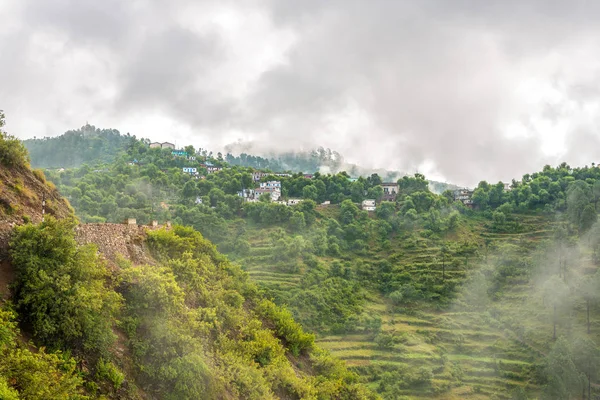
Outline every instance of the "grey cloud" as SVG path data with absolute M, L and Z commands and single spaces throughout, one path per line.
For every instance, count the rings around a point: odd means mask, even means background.
M 56 35 L 67 39 L 63 57 L 81 49 L 96 51 L 102 75 L 114 92 L 111 98 L 97 97 L 94 86 L 81 82 L 74 98 L 89 99 L 89 107 L 119 123 L 130 115 L 159 114 L 199 132 L 211 131 L 212 146 L 224 144 L 217 139 L 234 131 L 257 148 L 286 150 L 327 145 L 342 152 L 350 162 L 411 172 L 431 162 L 438 173 L 457 183 L 474 184 L 481 180 L 507 180 L 558 160 L 541 152 L 544 132 L 537 121 L 543 120 L 554 126 L 579 116 L 575 111 L 600 101 L 600 86 L 595 78 L 600 74 L 600 58 L 591 52 L 587 64 L 580 62 L 600 37 L 600 3 L 588 1 L 450 1 L 439 0 L 407 1 L 319 1 L 259 0 L 243 3 L 146 0 L 133 2 L 76 0 L 27 1 L 15 18 L 22 22 L 20 34 L 0 35 L 2 47 L 0 73 L 9 77 L 7 86 L 0 88 L 0 103 L 17 98 L 26 110 L 28 97 L 48 95 L 28 86 L 38 75 L 33 67 L 28 68 L 33 35 Z M 240 74 L 252 60 L 236 59 L 230 46 L 244 44 L 244 30 L 232 40 L 222 26 L 213 21 L 199 26 L 181 23 L 181 14 L 198 13 L 223 4 L 243 16 L 262 15 L 272 26 L 262 41 L 289 30 L 295 38 L 285 51 L 282 62 L 274 62 L 243 83 L 242 95 L 220 85 L 228 80 L 227 74 Z M 569 124 L 564 158 L 571 164 L 585 164 L 600 156 L 598 149 L 584 144 L 598 141 L 598 117 L 583 122 Z M 525 137 L 507 138 L 505 129 L 513 122 L 529 133 Z M 535 100 L 541 84 L 557 93 L 558 98 Z M 69 115 L 77 115 L 80 105 L 73 103 L 60 119 L 69 122 Z M 40 77 L 40 87 L 50 87 L 51 73 Z M 522 91 L 520 84 L 534 81 L 539 85 Z M 239 70 L 224 68 L 237 63 Z M 81 125 L 79 119 L 66 128 Z

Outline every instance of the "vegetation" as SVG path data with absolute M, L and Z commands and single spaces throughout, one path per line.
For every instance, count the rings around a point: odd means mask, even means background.
M 5 116 L 2 110 L 0 110 L 0 165 L 7 167 L 25 167 L 29 166 L 29 156 L 21 141 L 20 141 L 15 137 L 4 132 L 2 128 L 5 126 Z
M 571 168 L 566 163 L 524 176 L 507 190 L 504 184 L 479 183 L 473 194 L 474 208 L 455 201 L 452 192 L 434 193 L 423 174 L 399 178 L 400 192 L 394 201 L 380 201 L 375 212 L 362 211 L 356 204 L 367 198 L 382 199 L 381 176 L 374 174 L 354 180 L 347 173 L 279 176 L 265 176 L 262 180 L 281 180 L 283 198 L 300 198 L 304 201 L 291 207 L 262 198 L 256 203 L 244 203 L 236 192 L 256 186 L 248 166 L 265 160 L 247 155 L 244 160 L 186 147 L 195 158 L 173 156 L 168 150 L 150 149 L 144 141 L 130 140 L 127 151 L 105 165 L 47 172 L 47 176 L 73 204 L 84 222 L 119 222 L 130 216 L 143 223 L 171 220 L 177 225 L 172 231 L 155 230 L 146 238 L 157 265 L 133 266 L 124 261 L 114 276 L 102 278 L 105 286 L 121 296 L 109 313 L 113 329 L 124 329 L 133 368 L 126 376 L 155 396 L 169 398 L 219 397 L 225 394 L 235 398 L 362 398 L 370 396 L 359 383 L 387 398 L 591 398 L 598 394 L 598 312 L 600 235 L 596 209 L 600 193 L 600 167 Z M 124 366 L 115 359 L 109 353 L 94 363 L 96 369 L 90 379 L 103 380 L 117 391 Z M 225 169 L 211 174 L 201 166 L 208 161 Z M 318 348 L 323 347 L 351 366 L 352 372 Z M 183 167 L 199 167 L 202 179 L 182 172 Z M 69 342 L 68 346 L 81 349 L 81 357 L 86 357 L 86 345 Z M 196 230 L 216 244 L 225 257 Z M 30 305 L 16 301 L 18 311 Z M 91 276 L 80 283 L 93 286 Z M 88 333 L 81 333 L 77 340 L 85 341 Z
M 5 356 L 0 363 L 0 376 L 5 377 L 0 388 L 6 398 L 83 398 L 82 380 L 76 373 L 76 359 L 94 368 L 78 371 L 85 378 L 88 397 L 103 393 L 120 398 L 137 398 L 138 388 L 159 398 L 171 399 L 221 398 L 229 396 L 248 399 L 289 398 L 325 398 L 368 399 L 374 397 L 357 383 L 358 378 L 315 346 L 314 336 L 305 332 L 286 310 L 265 299 L 242 271 L 217 252 L 214 246 L 191 228 L 177 227 L 148 233 L 147 243 L 158 264 L 134 266 L 124 260 L 111 276 L 92 246 L 77 246 L 73 238 L 73 221 L 48 218 L 39 225 L 27 224 L 16 228 L 11 243 L 11 259 L 16 271 L 13 293 L 17 312 L 24 326 L 30 329 L 37 344 L 50 347 L 57 354 L 33 353 L 16 348 L 15 338 L 17 334 L 12 314 L 3 313 L 2 340 Z M 114 330 L 123 328 L 128 341 L 118 344 Z M 117 358 L 116 346 L 125 346 L 130 350 Z M 60 357 L 60 351 L 72 353 L 75 359 Z M 118 365 L 131 366 L 127 376 Z
M 68 131 L 58 137 L 51 138 L 47 137 L 40 139 L 36 138 L 25 140 L 24 144 L 32 158 L 34 167 L 49 168 L 67 168 L 78 167 L 85 163 L 95 164 L 100 163 L 111 162 L 115 157 L 124 152 L 131 141 L 137 139 L 129 134 L 123 135 L 118 131 L 113 129 L 99 129 L 91 125 L 87 124 L 79 129 Z
M 8 400 L 61 399 L 87 399 L 82 388 L 83 381 L 77 372 L 75 360 L 61 353 L 48 353 L 42 348 L 32 351 L 26 346 L 22 346 L 18 340 L 19 331 L 15 319 L 16 314 L 5 306 L 0 312 L 0 398 Z

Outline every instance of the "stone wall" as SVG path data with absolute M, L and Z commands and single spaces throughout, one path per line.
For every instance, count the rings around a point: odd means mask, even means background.
M 123 224 L 99 223 L 85 224 L 78 225 L 75 229 L 75 237 L 78 243 L 82 245 L 91 243 L 96 245 L 103 256 L 109 261 L 114 262 L 117 258 L 119 254 L 135 264 L 151 263 L 151 259 L 146 255 L 143 242 L 146 236 L 147 230 L 159 229 L 160 227 L 143 226 Z

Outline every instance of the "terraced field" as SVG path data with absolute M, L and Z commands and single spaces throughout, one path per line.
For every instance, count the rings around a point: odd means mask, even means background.
M 491 231 L 486 221 L 470 219 L 451 237 L 435 241 L 412 233 L 394 238 L 388 250 L 372 250 L 362 255 L 352 255 L 353 259 L 362 258 L 365 262 L 390 261 L 396 271 L 409 273 L 416 283 L 435 287 L 443 281 L 452 283 L 456 291 L 455 300 L 434 309 L 432 302 L 416 302 L 400 308 L 378 293 L 371 292 L 364 314 L 381 318 L 381 330 L 338 335 L 317 333 L 318 343 L 358 372 L 374 390 L 385 389 L 385 385 L 396 385 L 393 398 L 420 399 L 430 398 L 449 399 L 511 399 L 526 394 L 532 399 L 541 395 L 541 388 L 534 383 L 541 371 L 539 361 L 546 351 L 552 335 L 549 310 L 545 310 L 527 278 L 515 278 L 507 280 L 499 298 L 486 304 L 473 304 L 470 294 L 469 278 L 475 271 L 489 269 L 491 261 L 511 249 L 526 258 L 552 233 L 553 223 L 541 216 L 519 216 L 519 233 L 498 233 Z M 251 277 L 266 289 L 275 292 L 298 287 L 303 271 L 282 271 L 273 266 L 273 257 L 268 230 L 253 230 L 251 254 L 240 261 Z M 395 339 L 392 344 L 379 343 L 376 336 L 381 334 L 388 334 Z M 477 241 L 479 248 L 466 250 L 461 246 L 468 241 Z M 412 382 L 398 383 L 397 377 L 412 376 Z M 428 375 L 427 384 L 419 385 L 419 374 Z M 446 253 L 442 255 L 442 246 L 446 246 Z

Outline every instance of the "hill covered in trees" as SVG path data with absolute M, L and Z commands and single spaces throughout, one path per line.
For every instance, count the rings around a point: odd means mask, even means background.
M 382 199 L 381 176 L 374 174 L 354 180 L 347 173 L 279 176 L 266 174 L 261 180 L 280 180 L 282 197 L 303 199 L 299 204 L 289 205 L 262 198 L 257 202 L 244 202 L 237 192 L 254 187 L 253 168 L 228 163 L 225 158 L 200 152 L 193 158 L 172 155 L 169 151 L 150 148 L 138 140 L 121 157 L 97 170 L 85 167 L 62 172 L 48 171 L 48 176 L 71 202 L 83 221 L 117 221 L 134 216 L 143 224 L 155 219 L 194 227 L 239 265 L 276 304 L 287 306 L 306 331 L 316 333 L 316 342 L 347 362 L 365 384 L 385 398 L 545 398 L 568 399 L 577 396 L 594 396 L 600 378 L 596 369 L 600 336 L 597 295 L 600 291 L 597 212 L 600 167 L 573 168 L 565 163 L 514 180 L 508 189 L 503 183 L 491 184 L 483 180 L 472 193 L 472 208 L 455 199 L 452 192 L 433 193 L 424 175 L 404 176 L 398 180 L 399 193 L 393 201 L 378 201 L 376 212 L 361 211 L 360 202 L 367 198 Z M 210 162 L 223 170 L 210 174 L 203 166 Z M 198 176 L 183 172 L 188 167 L 198 167 Z
M 83 164 L 94 165 L 112 161 L 120 154 L 124 153 L 131 140 L 135 140 L 135 136 L 121 134 L 117 129 L 100 129 L 88 124 L 79 129 L 68 131 L 57 137 L 34 138 L 23 141 L 31 157 L 33 166 L 40 168 L 67 168 L 78 167 Z
M 40 171 L 30 171 L 27 152 L 20 142 L 6 133 L 0 133 L 0 229 L 10 231 L 9 243 L 0 236 L 0 281 L 2 285 L 0 307 L 0 399 L 200 399 L 264 399 L 287 398 L 318 399 L 368 399 L 377 398 L 358 382 L 358 376 L 314 343 L 314 335 L 305 331 L 293 318 L 290 312 L 269 300 L 241 268 L 216 250 L 215 246 L 191 227 L 152 229 L 135 228 L 130 238 L 144 254 L 142 264 L 125 254 L 115 258 L 105 257 L 93 243 L 84 244 L 78 241 L 75 232 L 77 222 L 70 209 Z

